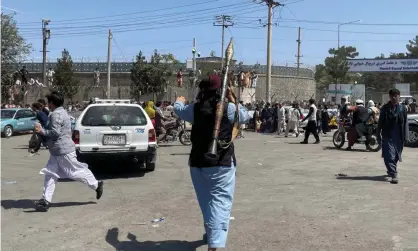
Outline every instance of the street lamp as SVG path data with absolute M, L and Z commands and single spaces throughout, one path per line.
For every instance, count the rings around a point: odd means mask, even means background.
M 354 23 L 363 21 L 361 20 L 353 20 L 355 21 L 345 22 L 347 23 L 342 23 L 338 25 L 338 50 L 340 47 L 340 26 Z

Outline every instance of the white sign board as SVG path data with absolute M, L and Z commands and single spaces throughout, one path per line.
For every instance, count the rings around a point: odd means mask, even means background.
M 418 59 L 350 59 L 347 64 L 350 72 L 418 72 Z
M 186 63 L 186 69 L 191 70 L 193 69 L 193 60 L 187 60 Z

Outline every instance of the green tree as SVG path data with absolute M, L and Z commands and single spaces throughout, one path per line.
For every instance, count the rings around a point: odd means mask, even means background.
M 216 52 L 213 50 L 211 50 L 210 55 L 211 57 L 215 57 L 216 56 Z
M 62 57 L 57 59 L 57 66 L 55 72 L 52 89 L 60 92 L 67 98 L 72 99 L 78 92 L 80 88 L 79 82 L 74 76 L 74 72 L 72 66 L 73 62 L 69 52 L 65 48 L 62 52 Z
M 413 58 L 418 58 L 418 34 L 415 39 L 411 40 L 409 40 L 409 44 L 406 45 L 407 51 L 407 56 Z
M 13 75 L 18 69 L 16 67 L 19 63 L 24 60 L 26 56 L 30 53 L 31 45 L 26 43 L 22 36 L 20 35 L 16 25 L 16 22 L 14 18 L 14 14 L 7 14 L 1 13 L 1 87 L 2 97 L 7 100 L 8 96 L 8 89 L 14 84 Z
M 332 77 L 328 73 L 327 69 L 324 64 L 317 64 L 315 68 L 315 73 L 314 77 L 317 84 L 317 89 L 322 91 L 327 89 L 329 84 L 331 84 L 333 81 Z
M 179 61 L 175 59 L 174 54 L 159 54 L 157 50 L 155 50 L 149 62 L 147 62 L 141 51 L 137 55 L 131 71 L 131 84 L 130 88 L 132 97 L 138 98 L 142 95 L 153 93 L 159 94 L 165 91 L 167 86 L 169 83 L 169 77 L 173 75 L 178 67 Z
M 353 81 L 354 77 L 351 73 L 350 75 L 348 71 L 347 59 L 353 59 L 359 55 L 355 47 L 349 46 L 347 47 L 343 46 L 337 49 L 333 48 L 332 47 L 329 51 L 330 56 L 325 59 L 325 67 L 327 72 L 333 79 L 334 83 L 347 83 Z
M 317 90 L 324 95 L 330 84 L 347 83 L 359 81 L 361 76 L 359 74 L 353 73 L 348 72 L 347 59 L 353 59 L 359 55 L 355 47 L 349 46 L 347 47 L 343 46 L 337 49 L 333 48 L 329 49 L 328 53 L 331 55 L 325 58 L 324 64 L 320 64 L 316 65 L 315 70 L 315 75 L 314 77 L 317 84 Z
M 409 44 L 406 45 L 407 50 L 407 54 L 406 52 L 408 58 L 417 58 L 418 60 L 418 34 L 415 39 L 409 41 Z M 410 73 L 408 74 L 404 74 L 403 77 L 403 81 L 411 84 L 411 90 L 414 91 L 418 91 L 418 73 Z
M 133 66 L 131 70 L 131 83 L 130 88 L 131 96 L 134 97 L 138 98 L 143 94 L 144 94 L 148 93 L 149 87 L 148 82 L 149 84 L 149 81 L 147 71 L 148 66 L 146 61 L 145 56 L 144 57 L 141 50 L 136 57 L 136 61 L 133 64 Z

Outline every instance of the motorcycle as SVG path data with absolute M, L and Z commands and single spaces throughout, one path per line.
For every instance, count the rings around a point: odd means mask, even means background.
M 184 123 L 181 119 L 177 118 L 178 119 L 173 119 L 165 124 L 164 127 L 166 130 L 165 142 L 172 142 L 177 141 L 178 138 L 182 145 L 191 145 L 191 131 L 190 129 L 186 129 Z
M 377 132 L 377 124 L 371 124 L 373 125 L 368 125 L 368 133 L 366 133 L 366 141 L 360 141 L 358 135 L 355 144 L 365 144 L 367 150 L 374 152 L 378 152 L 381 148 L 381 142 L 378 141 Z M 350 119 L 346 119 L 344 120 L 339 122 L 339 126 L 337 131 L 334 133 L 333 138 L 333 143 L 336 148 L 342 148 L 345 143 L 346 139 L 347 131 L 352 130 L 351 123 Z

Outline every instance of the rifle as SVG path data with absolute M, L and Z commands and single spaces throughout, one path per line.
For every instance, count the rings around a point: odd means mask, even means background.
M 234 120 L 234 125 L 233 129 L 231 142 L 228 142 L 227 147 L 231 144 L 238 134 L 239 130 L 239 102 L 236 97 L 235 93 L 233 91 L 232 86 L 227 86 L 228 80 L 228 73 L 230 64 L 234 51 L 232 37 L 225 51 L 225 73 L 223 76 L 221 92 L 221 98 L 217 105 L 215 121 L 215 125 L 213 131 L 213 135 L 212 140 L 209 146 L 208 152 L 205 154 L 206 158 L 213 160 L 217 160 L 219 156 L 218 155 L 217 150 L 219 142 L 218 139 L 221 121 L 223 116 L 225 102 L 225 98 L 228 88 L 232 93 L 233 98 L 234 96 L 236 109 Z

